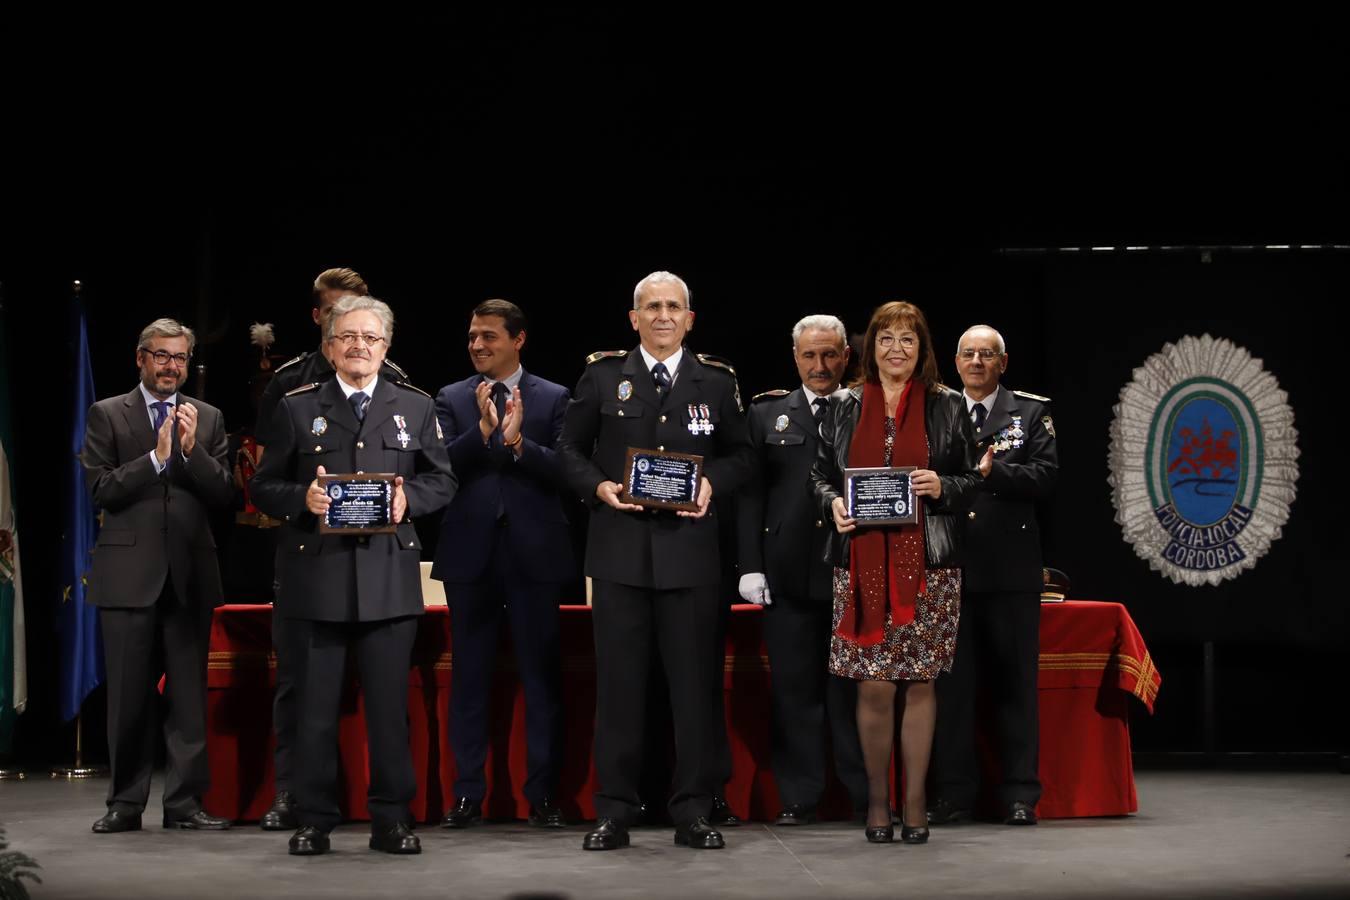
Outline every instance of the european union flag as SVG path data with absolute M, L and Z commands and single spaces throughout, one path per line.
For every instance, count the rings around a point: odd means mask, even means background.
M 104 678 L 103 652 L 96 609 L 85 602 L 87 574 L 91 564 L 97 531 L 96 512 L 89 492 L 80 458 L 88 411 L 95 401 L 94 386 L 83 306 L 76 296 L 74 345 L 77 349 L 72 424 L 67 463 L 67 504 L 62 556 L 62 593 L 58 618 L 60 641 L 60 702 L 63 720 L 69 721 L 79 714 L 84 699 Z

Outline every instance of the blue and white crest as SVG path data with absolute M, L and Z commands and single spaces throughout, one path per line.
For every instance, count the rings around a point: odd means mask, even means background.
M 1244 349 L 1226 339 L 1186 337 L 1149 358 L 1122 390 L 1111 428 L 1110 462 L 1112 497 L 1124 535 L 1140 557 L 1175 583 L 1216 585 L 1252 567 L 1280 535 L 1295 495 L 1298 452 L 1292 410 L 1274 377 Z

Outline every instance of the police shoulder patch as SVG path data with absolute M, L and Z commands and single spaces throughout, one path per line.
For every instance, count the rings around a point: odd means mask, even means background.
M 302 363 L 310 356 L 310 352 L 307 351 L 298 355 L 283 363 L 274 370 L 274 375 L 279 373 L 295 365 Z
M 586 358 L 586 363 L 589 365 L 604 359 L 615 358 L 625 358 L 629 351 L 625 350 L 611 350 L 609 351 L 598 351 L 591 354 Z
M 1018 396 L 1028 399 L 1044 403 L 1050 403 L 1050 398 L 1022 391 L 1018 390 L 1013 390 L 1012 393 Z
M 757 394 L 752 397 L 752 403 L 765 399 L 781 398 L 788 395 L 790 392 L 783 389 L 774 389 Z
M 430 394 L 418 387 L 406 381 L 393 382 L 393 384 L 400 388 L 406 389 L 421 395 L 429 399 L 433 399 Z
M 314 390 L 322 386 L 322 382 L 313 382 L 308 384 L 302 385 L 286 392 L 285 396 L 287 397 L 304 393 Z

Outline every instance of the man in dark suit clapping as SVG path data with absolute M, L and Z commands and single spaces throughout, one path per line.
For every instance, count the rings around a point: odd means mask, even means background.
M 206 661 L 212 610 L 222 602 L 222 588 L 214 541 L 208 524 L 208 507 L 228 506 L 233 490 L 223 418 L 218 408 L 178 393 L 188 373 L 195 337 L 192 330 L 171 319 L 158 319 L 142 330 L 136 352 L 141 381 L 130 393 L 100 401 L 90 408 L 81 457 L 93 499 L 105 515 L 89 575 L 88 601 L 99 608 L 108 679 L 108 732 L 111 772 L 106 814 L 92 825 L 95 834 L 139 830 L 149 791 L 156 746 L 156 682 L 165 673 L 166 718 L 162 726 L 167 749 L 163 813 L 164 828 L 221 830 L 231 823 L 205 813 L 200 804 L 209 782 L 206 743 Z
M 563 479 L 556 450 L 569 398 L 568 389 L 525 372 L 519 358 L 527 336 L 523 311 L 507 300 L 488 300 L 474 309 L 468 331 L 468 352 L 477 374 L 440 390 L 435 409 L 461 490 L 444 515 L 432 576 L 444 582 L 451 616 L 454 665 L 448 734 L 456 763 L 455 803 L 441 823 L 446 828 L 464 828 L 482 821 L 491 678 L 502 612 L 508 617 L 526 700 L 528 767 L 524 793 L 530 804 L 529 824 L 539 827 L 563 827 L 566 823 L 554 800 L 560 749 L 558 606 L 561 587 L 574 573 L 568 526 L 559 491 Z

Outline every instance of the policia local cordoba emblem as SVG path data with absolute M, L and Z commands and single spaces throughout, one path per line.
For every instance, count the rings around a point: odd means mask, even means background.
M 1275 378 L 1246 350 L 1223 338 L 1187 336 L 1147 359 L 1121 391 L 1110 430 L 1109 479 L 1116 516 L 1126 540 L 1151 567 L 1180 585 L 1216 585 L 1253 567 L 1280 535 L 1296 492 L 1298 448 L 1293 412 Z

